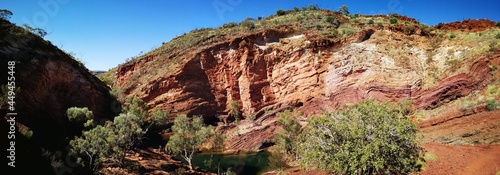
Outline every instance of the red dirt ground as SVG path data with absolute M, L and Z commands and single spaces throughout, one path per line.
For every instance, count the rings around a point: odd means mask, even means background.
M 437 143 L 427 143 L 422 146 L 430 153 L 437 155 L 437 160 L 433 161 L 427 161 L 427 169 L 421 172 L 422 175 L 445 175 L 449 174 L 474 175 L 495 175 L 495 173 L 500 171 L 500 145 L 496 144 L 484 145 L 466 145 L 456 146 Z
M 465 175 L 485 175 L 489 174 L 494 175 L 500 171 L 500 111 L 494 111 L 492 112 L 482 112 L 480 113 L 453 119 L 447 121 L 433 126 L 429 126 L 421 129 L 424 136 L 424 141 L 423 146 L 427 153 L 431 153 L 437 155 L 437 160 L 433 161 L 427 161 L 427 169 L 420 174 L 427 175 L 458 174 Z M 445 143 L 453 143 L 451 144 L 443 144 Z M 453 145 L 454 142 L 458 145 Z

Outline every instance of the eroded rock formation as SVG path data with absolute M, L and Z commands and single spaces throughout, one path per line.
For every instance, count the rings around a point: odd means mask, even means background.
M 227 105 L 231 100 L 241 104 L 243 116 L 255 115 L 262 121 L 273 121 L 273 119 L 263 119 L 269 111 L 289 107 L 299 107 L 308 116 L 326 110 L 334 110 L 345 104 L 356 103 L 362 100 L 374 98 L 380 101 L 395 102 L 406 98 L 411 100 L 416 109 L 431 109 L 449 101 L 466 95 L 475 89 L 482 88 L 491 81 L 489 62 L 500 58 L 498 53 L 488 56 L 464 57 L 463 48 L 450 45 L 432 48 L 430 39 L 425 35 L 408 35 L 398 30 L 372 28 L 363 30 L 343 39 L 334 40 L 322 39 L 311 33 L 278 32 L 260 32 L 232 39 L 206 48 L 190 57 L 175 73 L 150 81 L 139 88 L 132 88 L 128 93 L 142 98 L 152 107 L 159 107 L 174 115 L 182 113 L 190 115 L 202 115 L 213 122 L 220 115 L 228 115 Z M 267 122 L 271 127 L 254 128 L 256 132 L 246 132 L 252 136 L 239 133 L 227 147 L 237 149 L 255 150 L 267 139 L 272 139 L 272 134 L 276 128 L 273 122 Z M 127 76 L 138 70 L 148 60 L 142 60 L 118 68 L 118 86 L 127 82 Z M 453 70 L 448 58 L 441 55 L 455 55 L 454 59 L 462 59 L 458 70 Z M 258 143 L 254 141 L 238 144 L 245 138 L 252 140 L 260 134 Z M 429 56 L 429 50 L 433 50 L 435 54 Z M 440 71 L 435 71 L 436 65 Z

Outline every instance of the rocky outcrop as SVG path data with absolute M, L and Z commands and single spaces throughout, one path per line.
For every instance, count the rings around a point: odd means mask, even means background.
M 32 136 L 24 136 L 17 130 L 16 142 L 17 148 L 16 156 L 19 160 L 16 168 L 20 170 L 29 167 L 36 163 L 44 166 L 48 164 L 50 170 L 46 173 L 43 169 L 44 174 L 55 173 L 49 163 L 44 164 L 51 159 L 40 158 L 43 148 L 46 152 L 65 151 L 69 138 L 73 138 L 77 134 L 81 134 L 83 126 L 70 123 L 65 115 L 66 111 L 69 107 L 87 107 L 93 111 L 95 121 L 106 120 L 114 117 L 120 110 L 120 104 L 110 95 L 108 87 L 91 73 L 80 63 L 47 41 L 5 20 L 0 19 L 0 65 L 6 66 L 0 70 L 7 70 L 7 61 L 15 61 L 15 85 L 17 89 L 15 97 L 16 127 L 33 132 Z M 6 86 L 7 72 L 2 71 L 0 78 L 2 89 Z M 3 104 L 0 112 L 4 116 L 7 112 L 7 104 Z M 3 91 L 4 97 L 7 92 Z
M 453 22 L 435 26 L 435 28 L 443 30 L 453 30 L 472 31 L 476 32 L 478 31 L 482 31 L 488 29 L 489 29 L 495 26 L 495 22 L 492 21 L 487 19 L 480 19 L 474 20 L 468 19 L 468 20 Z
M 366 99 L 374 98 L 380 101 L 395 102 L 406 98 L 411 100 L 416 109 L 431 109 L 449 101 L 466 95 L 476 89 L 483 87 L 492 80 L 488 61 L 499 59 L 499 53 L 483 57 L 465 58 L 461 55 L 464 69 L 469 71 L 451 70 L 451 65 L 442 63 L 450 61 L 443 56 L 452 46 L 434 48 L 437 53 L 433 56 L 428 56 L 428 37 L 419 35 L 408 35 L 397 30 L 367 29 L 342 39 L 332 40 L 319 37 L 313 33 L 274 32 L 260 32 L 218 43 L 195 54 L 186 61 L 177 72 L 151 81 L 139 88 L 131 89 L 129 94 L 141 97 L 152 107 L 159 107 L 174 115 L 182 113 L 190 115 L 202 115 L 211 121 L 216 121 L 218 115 L 228 115 L 227 105 L 232 101 L 240 103 L 243 116 L 254 115 L 258 117 L 274 117 L 267 112 L 289 106 L 298 107 L 308 116 L 327 110 L 334 110 L 345 104 L 356 103 Z M 263 141 L 270 138 L 268 133 L 274 133 L 275 125 L 270 122 L 268 127 L 254 128 L 252 132 L 235 136 L 228 148 L 250 150 L 256 150 Z M 140 67 L 140 64 L 127 65 L 135 69 L 118 68 L 118 83 L 126 81 L 126 76 Z M 430 77 L 434 66 L 440 66 L 441 74 Z M 255 140 L 255 133 L 261 133 L 267 137 Z M 240 145 L 241 139 L 250 141 Z

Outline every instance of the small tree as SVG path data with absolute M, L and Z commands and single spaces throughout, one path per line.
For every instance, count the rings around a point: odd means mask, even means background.
M 240 105 L 238 102 L 234 101 L 230 101 L 227 108 L 228 108 L 229 112 L 229 115 L 234 117 L 236 121 L 239 121 L 241 112 L 240 111 L 241 106 Z
M 223 24 L 222 28 L 231 28 L 237 26 L 237 23 L 233 22 L 231 22 Z
M 419 171 L 421 165 L 418 161 L 422 161 L 422 150 L 417 139 L 418 128 L 407 118 L 403 114 L 407 112 L 397 107 L 392 106 L 386 103 L 382 104 L 376 104 L 373 100 L 369 100 L 347 107 L 345 107 L 333 113 L 311 118 L 305 130 L 301 136 L 300 153 L 301 156 L 300 161 L 307 166 L 312 166 L 320 168 L 324 170 L 328 169 L 332 170 L 337 174 L 406 174 Z
M 201 117 L 194 117 L 191 121 L 187 116 L 183 115 L 176 116 L 176 118 L 172 127 L 173 135 L 169 139 L 168 143 L 166 144 L 166 148 L 173 153 L 181 156 L 188 164 L 190 169 L 193 170 L 192 161 L 193 155 L 198 151 L 198 147 L 208 139 L 213 134 L 212 130 L 213 130 L 211 126 L 206 127 Z
M 115 145 L 121 150 L 115 151 L 116 156 L 119 160 L 119 162 L 123 162 L 126 153 L 129 151 L 141 141 L 143 136 L 145 132 L 142 128 L 143 122 L 140 118 L 132 114 L 120 114 L 119 116 L 114 118 L 112 127 L 113 132 L 116 136 L 115 140 L 110 140 L 111 142 L 115 141 Z
M 391 17 L 389 22 L 391 23 L 389 24 L 396 24 L 398 21 L 399 20 L 395 17 Z
M 164 125 L 168 123 L 168 117 L 169 113 L 161 110 L 162 109 L 156 108 L 155 108 L 152 113 L 151 116 L 151 124 L 158 125 L 156 126 Z
M 496 101 L 495 99 L 487 99 L 485 103 L 486 110 L 488 111 L 492 111 L 496 109 L 499 105 Z
M 276 14 L 279 16 L 281 16 L 285 14 L 285 11 L 281 9 L 280 9 L 276 11 Z
M 451 39 L 453 39 L 457 36 L 453 33 L 451 33 L 449 37 Z
M 298 145 L 300 130 L 301 127 L 298 121 L 299 117 L 301 117 L 302 113 L 296 109 L 292 110 L 294 111 L 286 110 L 277 114 L 278 118 L 277 122 L 282 125 L 283 131 L 279 133 L 275 136 L 275 141 L 277 150 L 283 153 L 285 159 L 292 160 L 292 161 L 296 159 L 298 155 L 297 145 Z
M 226 138 L 223 133 L 218 132 L 214 134 L 213 143 L 212 142 L 213 146 L 212 149 L 217 152 L 223 152 L 225 148 L 224 145 L 224 141 Z
M 116 136 L 110 128 L 111 122 L 107 122 L 104 126 L 99 125 L 92 129 L 88 131 L 84 131 L 81 137 L 77 137 L 70 141 L 70 145 L 75 152 L 83 155 L 87 160 L 87 164 L 90 169 L 95 172 L 97 171 L 102 162 L 102 158 L 109 157 L 113 154 L 113 150 L 116 150 L 114 144 L 110 140 L 116 140 Z
M 131 97 L 133 98 L 127 98 L 124 107 L 124 112 L 127 113 L 132 114 L 140 118 L 141 119 L 145 119 L 149 116 L 147 104 L 142 100 L 141 99 L 136 97 Z
M 241 26 L 249 30 L 253 30 L 255 28 L 255 24 L 253 20 L 247 20 L 249 19 L 245 20 L 241 22 L 240 23 Z
M 369 19 L 368 22 L 368 24 L 374 24 L 374 20 L 373 19 Z
M 343 4 L 340 8 L 339 6 L 338 12 L 341 14 L 346 15 L 350 14 L 348 10 L 348 6 L 344 5 Z
M 39 36 L 43 38 L 44 37 L 47 35 L 47 32 L 44 30 L 40 28 L 34 28 L 30 26 L 27 24 L 23 24 L 24 29 L 29 31 L 30 32 Z
M 325 18 L 326 22 L 333 24 L 335 19 L 333 16 L 327 16 L 326 20 Z
M 0 9 L 0 18 L 2 19 L 9 20 L 13 14 L 12 12 L 6 9 Z
M 312 3 L 314 4 L 311 4 L 307 6 L 307 10 L 318 10 L 319 8 L 318 4 L 316 3 Z
M 66 114 L 70 122 L 78 123 L 82 123 L 88 120 L 93 118 L 93 113 L 86 107 L 81 108 L 77 107 L 72 107 L 67 109 Z
M 255 122 L 256 118 L 256 115 L 254 114 L 250 114 L 245 118 L 252 122 Z
M 141 127 L 143 121 L 133 114 L 121 114 L 112 121 L 108 121 L 103 125 L 98 125 L 91 129 L 83 132 L 81 137 L 77 137 L 70 141 L 70 145 L 76 153 L 84 155 L 87 159 L 90 170 L 96 171 L 100 165 L 103 159 L 108 159 L 120 163 L 122 163 L 126 153 L 134 147 L 142 138 L 145 132 Z M 92 123 L 91 119 L 86 123 Z

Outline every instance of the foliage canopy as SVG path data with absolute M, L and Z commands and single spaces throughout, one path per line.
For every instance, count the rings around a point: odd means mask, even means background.
M 0 19 L 2 19 L 9 20 L 10 18 L 13 14 L 12 12 L 6 9 L 0 9 Z
M 193 169 L 192 162 L 193 155 L 197 152 L 200 145 L 213 135 L 213 128 L 205 125 L 201 117 L 194 117 L 190 119 L 185 115 L 180 115 L 175 118 L 174 123 L 172 127 L 173 135 L 169 139 L 168 143 L 166 144 L 166 148 L 173 153 L 179 155 L 188 162 L 189 166 L 191 170 Z
M 68 108 L 66 114 L 69 120 L 69 121 L 77 123 L 82 123 L 88 120 L 93 118 L 93 113 L 86 107 L 81 108 L 77 107 L 70 107 L 72 108 Z
M 417 134 L 418 128 L 408 119 L 403 115 L 407 113 L 406 109 L 392 106 L 386 103 L 380 104 L 375 103 L 374 100 L 368 100 L 351 106 L 345 107 L 333 113 L 319 116 L 311 118 L 301 137 L 301 143 L 299 144 L 300 156 L 300 162 L 308 166 L 317 167 L 324 170 L 329 169 L 340 174 L 404 174 L 419 171 L 421 166 L 418 162 L 422 160 L 422 149 L 417 138 Z

